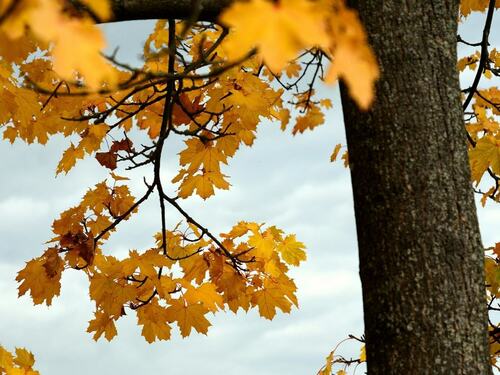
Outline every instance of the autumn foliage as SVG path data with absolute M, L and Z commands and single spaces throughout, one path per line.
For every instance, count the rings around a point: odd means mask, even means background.
M 95 23 L 106 21 L 111 15 L 107 1 L 13 0 L 0 3 L 0 122 L 5 140 L 45 144 L 52 136 L 63 135 L 69 141 L 55 170 L 57 174 L 67 174 L 83 159 L 91 158 L 109 172 L 109 177 L 89 188 L 81 200 L 55 218 L 47 248 L 18 272 L 19 295 L 29 294 L 35 304 L 51 304 L 60 291 L 61 274 L 74 269 L 88 276 L 90 298 L 95 302 L 95 311 L 87 330 L 96 340 L 103 337 L 110 341 L 117 333 L 115 321 L 134 311 L 146 341 L 168 340 L 175 325 L 184 338 L 194 331 L 206 334 L 210 325 L 208 315 L 223 310 L 256 309 L 263 318 L 272 319 L 278 310 L 288 313 L 297 303 L 296 286 L 287 271 L 306 259 L 305 244 L 273 225 L 241 221 L 218 235 L 184 209 L 183 201 L 195 195 L 207 200 L 219 189 L 230 189 L 230 180 L 223 170 L 241 147 L 252 146 L 259 126 L 266 118 L 297 135 L 325 123 L 324 111 L 332 106 L 328 98 L 318 98 L 314 85 L 321 80 L 331 84 L 342 78 L 359 107 L 366 110 L 375 98 L 374 85 L 380 73 L 357 14 L 340 0 L 286 0 L 279 2 L 260 0 L 232 3 L 215 23 L 160 20 L 144 45 L 142 67 L 137 68 L 102 53 L 106 41 Z M 487 90 L 474 90 L 473 116 L 467 127 L 471 141 L 470 154 L 474 182 L 479 183 L 485 173 L 489 173 L 495 183 L 483 196 L 498 201 L 500 127 L 495 117 L 500 115 L 500 93 L 495 87 Z M 151 247 L 130 250 L 128 256 L 119 260 L 105 244 L 124 220 L 131 220 L 148 198 L 158 201 L 159 220 L 157 233 L 151 233 Z M 161 177 L 165 141 L 172 137 L 180 137 L 185 145 L 178 158 L 178 173 L 170 182 Z M 0 370 L 21 367 L 33 374 L 31 356 L 20 348 L 16 358 L 0 347 Z M 143 192 L 136 197 L 131 194 L 128 170 L 144 169 Z M 481 73 L 487 78 L 500 70 L 500 53 L 492 49 L 488 56 L 488 68 Z M 463 1 L 462 15 L 487 8 L 488 1 Z M 459 60 L 459 69 L 474 68 L 482 57 L 481 53 Z M 185 220 L 167 228 L 167 211 L 176 210 Z M 498 258 L 488 258 L 489 276 L 496 275 Z M 328 363 L 322 373 L 330 373 L 333 353 Z M 490 285 L 490 301 L 499 295 Z M 341 147 L 337 144 L 331 158 L 336 159 Z M 139 136 L 148 138 L 147 143 L 137 140 Z
M 51 304 L 60 291 L 61 274 L 70 268 L 86 273 L 89 281 L 89 295 L 97 307 L 87 329 L 97 339 L 103 336 L 110 341 L 117 333 L 115 323 L 130 310 L 135 311 L 144 338 L 149 342 L 169 339 L 172 326 L 176 325 L 184 337 L 195 331 L 206 334 L 210 325 L 207 314 L 219 311 L 257 308 L 261 316 L 271 320 L 278 310 L 288 312 L 298 304 L 295 284 L 287 274 L 290 267 L 299 265 L 306 257 L 304 244 L 275 226 L 241 221 L 218 236 L 184 210 L 182 201 L 196 194 L 206 200 L 219 189 L 229 189 L 230 181 L 223 168 L 242 146 L 251 146 L 262 119 L 277 120 L 285 131 L 294 112 L 299 114 L 291 128 L 295 135 L 324 123 L 323 109 L 332 106 L 328 99 L 316 100 L 313 84 L 319 78 L 333 83 L 338 77 L 344 78 L 359 105 L 366 108 L 374 98 L 373 84 L 379 72 L 357 16 L 340 1 L 310 2 L 306 0 L 287 1 L 279 4 L 261 0 L 234 4 L 221 15 L 220 23 L 159 21 L 144 45 L 144 66 L 134 68 L 102 54 L 103 37 L 92 21 L 108 19 L 110 10 L 100 1 L 86 1 L 76 7 L 56 0 L 3 3 L 1 66 L 3 138 L 11 142 L 17 139 L 44 144 L 54 135 L 61 134 L 68 138 L 69 145 L 56 168 L 56 174 L 67 173 L 82 159 L 92 157 L 109 172 L 109 177 L 89 189 L 79 203 L 65 211 L 52 224 L 53 235 L 42 255 L 29 261 L 17 276 L 20 295 L 29 294 L 35 304 Z M 159 201 L 160 220 L 149 249 L 130 250 L 128 258 L 118 259 L 105 248 L 106 241 L 124 220 L 130 220 L 145 201 L 153 198 Z M 179 154 L 179 171 L 172 181 L 160 179 L 163 146 L 168 137 L 182 137 L 185 147 Z M 144 179 L 143 195 L 132 197 L 127 171 L 140 168 L 151 171 L 152 177 Z M 169 209 L 177 210 L 185 219 L 170 229 L 166 225 L 166 216 Z M 137 132 L 146 133 L 150 144 L 136 143 Z M 176 196 L 166 195 L 166 184 L 176 185 Z M 324 60 L 332 60 L 326 72 Z M 79 45 L 78 55 L 70 45 Z M 293 21 L 300 16 L 303 24 Z
M 39 375 L 40 373 L 33 369 L 35 359 L 33 354 L 27 350 L 23 348 L 15 348 L 15 354 L 11 353 L 0 345 L 0 374 L 17 375 Z

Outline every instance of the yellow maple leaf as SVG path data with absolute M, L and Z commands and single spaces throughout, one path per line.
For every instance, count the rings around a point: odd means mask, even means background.
M 277 249 L 281 256 L 285 262 L 291 265 L 298 266 L 301 261 L 306 261 L 305 245 L 301 242 L 296 240 L 296 236 L 293 234 L 289 235 L 279 244 Z
M 111 341 L 117 334 L 116 326 L 113 319 L 108 315 L 101 311 L 97 311 L 95 314 L 95 318 L 89 321 L 89 325 L 86 331 L 90 333 L 94 332 L 93 339 L 97 341 L 103 334 L 108 341 Z
M 366 347 L 367 346 L 363 345 L 360 350 L 360 356 L 359 360 L 362 362 L 366 362 Z
M 102 141 L 107 134 L 110 129 L 108 125 L 104 124 L 96 124 L 88 127 L 83 133 L 83 135 L 78 147 L 82 149 L 89 154 L 99 149 Z
M 495 260 L 489 257 L 485 257 L 484 261 L 485 277 L 487 285 L 488 285 L 487 289 L 489 293 L 496 297 L 500 297 L 500 268 L 498 264 L 497 264 Z
M 333 162 L 337 159 L 339 153 L 341 148 L 341 144 L 337 144 L 334 149 L 330 157 L 330 161 Z
M 208 266 L 207 262 L 203 256 L 196 255 L 180 261 L 180 265 L 184 273 L 184 279 L 190 281 L 194 280 L 196 283 L 201 284 L 205 277 L 208 270 Z
M 122 176 L 117 175 L 112 172 L 110 174 L 111 178 L 112 178 L 116 181 L 123 181 L 130 180 L 130 178 Z
M 61 2 L 54 0 L 29 0 L 23 2 L 16 8 L 12 17 L 8 17 L 2 25 L 2 29 L 13 39 L 17 39 L 23 35 L 27 27 L 33 32 L 36 37 L 46 43 L 54 43 L 51 52 L 54 57 L 54 70 L 64 79 L 74 81 L 76 69 L 85 79 L 85 83 L 93 89 L 98 89 L 104 80 L 113 85 L 117 77 L 114 69 L 99 52 L 105 47 L 105 41 L 101 31 L 87 18 L 71 18 L 63 11 Z M 95 11 L 102 15 L 106 13 L 105 6 L 106 1 L 99 1 L 104 4 L 97 6 L 97 0 L 88 0 L 87 4 Z
M 326 360 L 325 364 L 321 370 L 319 371 L 317 375 L 331 375 L 332 371 L 332 367 L 334 362 L 334 353 L 332 350 L 326 358 Z
M 215 143 L 211 142 L 203 142 L 197 138 L 192 138 L 184 142 L 186 143 L 187 148 L 179 153 L 180 157 L 180 164 L 183 166 L 188 165 L 187 172 L 194 172 L 202 167 L 207 171 L 219 171 L 220 169 L 219 163 L 227 164 L 227 157 L 217 148 Z
M 311 130 L 318 126 L 323 124 L 325 119 L 323 112 L 317 106 L 313 106 L 307 110 L 306 114 L 298 117 L 295 125 L 292 131 L 293 136 L 298 133 L 302 133 L 307 129 Z
M 14 142 L 18 135 L 18 133 L 15 127 L 6 127 L 3 132 L 3 139 L 4 139 L 8 140 L 11 144 L 14 143 Z
M 264 270 L 266 274 L 275 277 L 279 277 L 283 272 L 282 268 L 280 266 L 279 256 L 273 255 L 273 257 L 269 260 L 267 260 L 264 264 Z
M 492 136 L 485 136 L 477 141 L 476 146 L 469 152 L 471 167 L 473 181 L 479 183 L 484 173 L 490 166 L 495 174 L 500 174 L 500 140 Z
M 184 179 L 179 187 L 179 197 L 186 198 L 192 195 L 194 191 L 202 198 L 206 199 L 213 195 L 214 195 L 214 187 L 225 190 L 229 189 L 230 184 L 224 179 L 225 175 L 217 171 L 215 172 L 205 172 L 201 174 L 195 175 L 187 175 Z
M 347 168 L 349 167 L 349 156 L 348 151 L 345 151 L 342 156 L 342 160 L 344 160 L 344 167 Z
M 166 299 L 167 301 L 170 297 L 170 293 L 171 293 L 177 289 L 177 284 L 176 280 L 174 280 L 169 276 L 162 275 L 158 282 L 156 282 L 156 288 L 160 297 Z
M 157 250 L 152 249 L 145 252 L 146 253 L 140 254 L 134 250 L 129 252 L 129 258 L 122 260 L 123 272 L 126 274 L 131 274 L 137 269 L 139 269 L 140 273 L 145 276 L 152 278 L 157 278 L 157 272 L 156 268 L 162 266 L 168 266 L 169 260 L 164 256 L 160 254 Z
M 56 174 L 63 172 L 68 173 L 75 165 L 77 160 L 84 158 L 84 152 L 83 148 L 75 147 L 72 143 L 69 148 L 64 152 L 62 157 L 58 165 L 56 170 Z
M 281 130 L 285 130 L 290 120 L 290 110 L 288 109 L 283 109 L 279 111 L 277 118 L 280 120 L 281 124 L 280 128 Z
M 81 2 L 88 6 L 97 16 L 100 20 L 104 21 L 108 20 L 111 16 L 111 7 L 109 1 L 105 0 L 81 0 Z
M 19 296 L 23 295 L 29 291 L 29 292 L 34 304 L 40 304 L 44 302 L 48 305 L 51 305 L 53 297 L 60 295 L 60 281 L 61 273 L 56 273 L 53 277 L 49 276 L 45 267 L 46 260 L 43 256 L 41 257 L 30 260 L 22 270 L 18 272 L 16 279 L 20 284 L 18 288 Z
M 480 58 L 480 54 L 481 53 L 477 52 L 475 54 L 468 56 L 466 56 L 462 58 L 457 61 L 457 68 L 460 72 L 464 70 L 467 66 L 470 70 L 475 70 L 476 64 L 479 60 Z
M 251 251 L 252 255 L 265 260 L 269 259 L 272 257 L 276 244 L 273 237 L 268 233 L 261 234 L 259 231 L 255 231 L 250 237 L 248 241 L 249 246 L 253 247 L 253 250 Z
M 157 340 L 168 340 L 170 337 L 171 328 L 169 324 L 169 315 L 166 309 L 158 304 L 157 299 L 153 299 L 152 301 L 136 310 L 138 320 L 138 324 L 143 326 L 142 333 L 147 342 L 151 343 Z
M 123 305 L 130 301 L 134 301 L 137 295 L 137 289 L 133 286 L 120 281 L 115 281 L 112 277 L 98 273 L 96 272 L 90 280 L 89 292 L 91 299 L 95 301 L 97 306 L 101 308 L 103 312 L 111 316 L 119 316 L 121 313 Z
M 101 214 L 102 211 L 106 209 L 109 204 L 111 200 L 111 195 L 109 191 L 105 181 L 96 184 L 94 188 L 88 190 L 82 198 L 81 205 L 90 209 L 97 215 Z M 97 231 L 93 233 L 98 233 Z
M 491 195 L 492 194 L 495 192 L 496 188 L 497 187 L 493 186 L 487 192 L 483 193 L 480 201 L 483 208 L 484 206 L 485 208 L 486 202 Z
M 14 363 L 23 368 L 27 369 L 31 369 L 31 368 L 34 364 L 35 360 L 33 354 L 27 350 L 23 348 L 15 348 L 16 356 L 14 359 Z
M 373 101 L 375 93 L 374 85 L 379 76 L 379 70 L 375 56 L 368 44 L 366 35 L 357 14 L 353 10 L 342 8 L 337 13 L 333 13 L 331 17 L 332 43 L 331 49 L 332 61 L 325 79 L 326 83 L 333 83 L 338 77 L 343 78 L 347 85 L 350 94 L 357 103 L 361 109 L 367 109 Z
M 215 312 L 223 308 L 223 301 L 222 297 L 216 290 L 216 286 L 211 283 L 205 283 L 198 287 L 189 286 L 184 296 L 187 302 L 190 304 L 202 303 L 210 312 Z
M 320 105 L 325 108 L 328 109 L 332 108 L 332 103 L 330 99 L 326 98 L 320 100 Z
M 13 355 L 8 351 L 0 345 L 0 369 L 10 369 L 13 365 Z
M 291 309 L 292 303 L 288 300 L 284 294 L 282 289 L 278 285 L 274 285 L 268 284 L 268 286 L 260 290 L 256 291 L 252 297 L 252 301 L 258 306 L 259 312 L 261 316 L 267 319 L 272 320 L 276 314 L 276 308 L 278 308 L 284 312 L 289 313 Z
M 4 30 L 0 26 L 0 56 L 8 62 L 13 62 L 17 64 L 20 64 L 25 61 L 28 55 L 36 51 L 38 47 L 44 49 L 45 45 L 37 45 L 32 34 L 21 35 L 15 39 L 15 44 L 8 34 L 9 30 Z
M 489 0 L 461 0 L 460 3 L 460 14 L 465 17 L 469 15 L 471 13 L 475 11 L 481 12 L 485 11 L 488 7 L 489 3 Z M 500 5 L 497 1 L 495 7 L 500 9 Z
M 84 215 L 84 209 L 80 206 L 70 208 L 60 214 L 60 218 L 55 220 L 52 225 L 52 231 L 57 235 L 61 236 L 65 235 L 69 233 L 74 234 L 82 232 L 82 228 L 81 223 L 83 219 Z
M 171 305 L 167 307 L 166 312 L 170 322 L 176 321 L 181 333 L 182 337 L 188 337 L 193 327 L 197 332 L 205 334 L 208 332 L 208 328 L 211 324 L 205 317 L 205 315 L 209 310 L 203 305 L 199 303 L 189 304 L 183 299 L 175 299 L 170 301 Z
M 246 222 L 242 221 L 241 220 L 238 224 L 234 225 L 229 233 L 225 234 L 221 234 L 222 237 L 231 238 L 235 238 L 243 236 L 251 230 L 258 230 L 259 226 L 257 224 L 253 225 L 253 226 Z
M 0 374 L 11 375 L 40 375 L 38 371 L 33 370 L 32 366 L 34 365 L 35 360 L 33 354 L 27 350 L 23 348 L 15 348 L 16 355 L 15 357 L 8 351 L 0 345 Z
M 297 77 L 300 75 L 301 67 L 297 62 L 292 62 L 286 66 L 285 72 L 287 76 L 287 77 L 291 78 L 293 77 Z
M 131 195 L 129 187 L 126 185 L 122 185 L 118 186 L 114 186 L 113 193 L 111 197 L 111 201 L 109 207 L 113 215 L 119 216 L 125 214 L 133 205 L 135 201 L 135 197 Z
M 229 266 L 224 263 L 220 263 L 214 262 L 210 270 L 210 274 L 212 278 L 217 285 L 218 289 L 223 291 L 223 295 L 224 301 L 232 312 L 236 313 L 241 308 L 247 312 L 250 307 L 250 297 L 252 289 L 247 286 L 246 279 L 237 273 Z M 217 259 L 222 260 L 222 256 Z
M 235 2 L 221 14 L 219 21 L 232 28 L 233 32 L 224 44 L 228 57 L 232 59 L 240 57 L 256 46 L 260 55 L 270 70 L 277 73 L 303 49 L 315 46 L 325 47 L 330 43 L 324 21 L 323 14 L 313 2 L 306 0 L 283 0 L 279 2 L 274 2 L 266 0 L 253 0 L 245 2 Z
M 64 263 L 60 256 L 59 257 L 59 252 L 57 248 L 50 248 L 44 253 L 45 261 L 43 265 L 45 269 L 46 273 L 49 278 L 60 277 L 60 275 L 64 269 Z
M 0 59 L 0 79 L 2 79 L 2 84 L 3 82 L 7 83 L 9 81 L 7 81 L 10 77 L 12 73 L 12 68 L 10 64 L 6 61 L 2 59 L 1 61 Z M 1 44 L 1 40 L 0 42 Z
M 73 80 L 75 69 L 85 78 L 85 84 L 92 89 L 98 89 L 104 80 L 113 85 L 116 79 L 116 74 L 113 68 L 103 57 L 100 52 L 105 46 L 105 41 L 101 32 L 95 25 L 81 21 L 77 22 L 71 21 L 62 26 L 59 32 L 65 36 L 57 39 L 52 52 L 54 59 L 54 70 L 64 78 Z
M 161 122 L 159 116 L 153 112 L 151 107 L 149 107 L 139 116 L 137 118 L 137 124 L 140 129 L 148 130 L 148 134 L 151 139 L 154 139 L 159 136 L 161 128 Z

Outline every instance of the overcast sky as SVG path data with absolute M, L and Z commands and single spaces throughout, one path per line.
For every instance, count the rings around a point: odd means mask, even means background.
M 205 374 L 286 374 L 292 375 L 315 374 L 332 348 L 349 334 L 361 335 L 363 331 L 361 292 L 358 271 L 356 236 L 349 171 L 340 163 L 329 163 L 329 156 L 336 143 L 346 144 L 337 87 L 326 87 L 321 91 L 333 99 L 334 107 L 328 114 L 326 124 L 312 132 L 294 137 L 280 131 L 278 124 L 263 123 L 253 148 L 242 148 L 225 171 L 231 178 L 232 189 L 220 192 L 205 202 L 197 198 L 184 202 L 189 212 L 216 233 L 226 230 L 241 219 L 272 224 L 297 235 L 308 247 L 308 261 L 292 273 L 297 284 L 300 307 L 289 314 L 280 314 L 271 322 L 258 317 L 255 311 L 245 314 L 219 313 L 210 319 L 213 325 L 206 336 L 196 333 L 182 340 L 176 330 L 171 341 L 148 344 L 142 337 L 133 312 L 118 322 L 118 336 L 110 343 L 101 339 L 97 344 L 85 331 L 94 309 L 88 297 L 88 283 L 81 273 L 70 270 L 63 275 L 61 297 L 54 300 L 52 307 L 34 306 L 28 297 L 17 298 L 16 272 L 30 259 L 41 254 L 50 235 L 51 222 L 63 210 L 78 203 L 86 189 L 105 178 L 107 173 L 92 158 L 79 164 L 66 176 L 55 177 L 55 167 L 68 142 L 61 138 L 54 139 L 46 146 L 0 143 L 0 152 L 2 183 L 0 187 L 0 308 L 0 343 L 11 350 L 16 346 L 26 347 L 35 354 L 41 375 L 122 374 L 126 373 Z M 144 249 L 152 246 L 152 234 L 158 231 L 159 217 L 156 201 L 146 203 L 135 218 L 123 224 L 109 242 L 109 253 L 120 255 L 131 249 Z M 119 59 L 136 62 L 142 44 L 152 23 L 134 22 L 105 27 L 111 46 L 121 45 Z M 500 239 L 496 225 L 500 218 L 500 209 L 491 204 L 485 209 L 478 209 L 484 244 L 489 246 Z M 169 143 L 166 175 L 173 173 L 177 165 L 178 143 Z M 473 17 L 466 31 L 473 41 L 480 40 L 480 17 Z M 343 354 L 357 356 L 358 345 L 346 345 Z M 493 44 L 500 45 L 499 34 L 493 36 Z M 172 212 L 168 218 L 174 223 L 176 215 Z

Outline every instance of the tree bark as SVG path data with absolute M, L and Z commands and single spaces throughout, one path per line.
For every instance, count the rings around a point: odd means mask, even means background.
M 382 1 L 359 0 L 350 2 L 359 12 L 379 61 L 382 74 L 377 86 L 377 100 L 369 112 L 359 111 L 342 86 L 342 96 L 355 208 L 363 298 L 368 375 L 409 374 L 490 374 L 487 340 L 487 319 L 483 267 L 483 251 L 471 185 L 458 75 L 456 68 L 456 41 L 459 1 L 449 0 L 423 1 Z
M 197 19 L 204 21 L 215 21 L 220 12 L 234 0 L 111 0 L 111 3 L 114 16 L 113 21 L 123 21 L 147 19 L 166 19 L 170 18 L 181 19 L 189 19 L 196 7 L 200 7 Z

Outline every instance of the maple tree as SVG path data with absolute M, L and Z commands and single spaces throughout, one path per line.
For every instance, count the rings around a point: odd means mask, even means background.
M 356 121 L 358 108 L 368 110 L 374 101 L 374 86 L 380 71 L 358 15 L 341 0 L 289 0 L 278 2 L 259 0 L 190 6 L 188 12 L 179 5 L 179 18 L 167 11 L 165 20 L 159 21 L 144 45 L 144 65 L 138 69 L 116 59 L 115 55 L 101 55 L 105 40 L 95 23 L 143 16 L 152 3 L 139 1 L 143 14 L 123 2 L 38 0 L 12 1 L 0 3 L 0 122 L 5 140 L 43 143 L 60 133 L 72 142 L 62 155 L 55 173 L 68 173 L 81 159 L 92 157 L 109 172 L 109 177 L 88 190 L 77 205 L 67 209 L 52 224 L 53 237 L 42 255 L 28 262 L 17 275 L 20 295 L 28 293 L 36 304 L 50 304 L 60 291 L 61 274 L 69 269 L 79 270 L 88 276 L 90 297 L 95 303 L 95 313 L 87 328 L 94 338 L 111 340 L 117 333 L 115 323 L 129 310 L 135 311 L 144 338 L 149 342 L 168 339 L 174 323 L 184 338 L 194 331 L 206 334 L 210 325 L 206 314 L 228 309 L 234 312 L 256 307 L 263 318 L 272 319 L 278 310 L 288 313 L 297 302 L 295 284 L 287 274 L 290 266 L 297 266 L 306 258 L 304 244 L 274 226 L 242 221 L 218 236 L 184 209 L 182 201 L 194 195 L 206 199 L 231 186 L 223 168 L 242 146 L 251 146 L 262 119 L 278 121 L 284 131 L 293 120 L 292 133 L 303 133 L 325 123 L 324 110 L 332 106 L 328 98 L 318 98 L 315 88 L 316 81 L 336 82 L 340 77 L 355 105 L 343 96 L 349 126 Z M 478 184 L 486 172 L 494 183 L 483 193 L 484 199 L 499 200 L 497 139 L 498 89 L 479 90 L 477 81 L 465 93 L 464 110 L 474 98 L 473 114 L 468 125 L 472 179 Z M 153 234 L 151 248 L 131 251 L 123 260 L 107 254 L 104 244 L 125 219 L 129 221 L 147 199 L 157 199 L 160 213 L 158 232 Z M 488 51 L 487 34 L 478 53 L 459 61 L 459 70 L 477 65 L 478 77 L 498 75 L 500 56 L 495 50 Z M 161 177 L 164 144 L 169 137 L 183 137 L 185 146 L 179 155 L 179 171 L 170 183 Z M 28 374 L 33 364 L 27 352 L 20 349 L 15 358 L 2 348 L 0 370 L 20 367 Z M 497 270 L 498 259 L 489 257 L 486 263 L 490 309 L 498 295 Z M 495 1 L 462 1 L 461 15 L 488 9 L 486 25 L 490 24 Z M 126 171 L 144 169 L 144 193 L 133 197 Z M 166 219 L 167 209 L 175 209 L 185 220 L 168 229 Z M 492 323 L 490 341 L 493 361 L 498 353 L 498 327 Z M 354 175 L 359 158 L 348 131 L 348 144 L 354 149 L 353 158 L 344 153 L 343 159 L 353 167 Z M 367 332 L 368 364 L 375 363 L 374 347 Z M 148 144 L 135 141 L 138 133 L 147 133 Z M 334 359 L 332 352 L 322 373 L 329 373 Z M 334 161 L 341 147 L 336 145 L 331 156 Z M 169 183 L 176 187 L 176 194 L 169 195 Z M 477 316 L 483 309 L 476 303 Z M 367 10 L 359 7 L 361 18 Z

